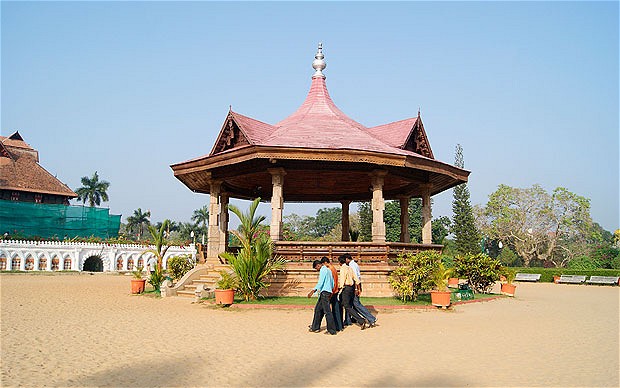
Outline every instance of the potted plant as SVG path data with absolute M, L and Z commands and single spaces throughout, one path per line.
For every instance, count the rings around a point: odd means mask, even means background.
M 229 305 L 233 304 L 234 300 L 234 295 L 235 289 L 237 285 L 237 280 L 235 276 L 231 273 L 226 271 L 220 271 L 220 279 L 216 283 L 215 298 L 216 304 L 223 305 Z
M 516 287 L 517 286 L 511 283 L 515 280 L 516 273 L 514 270 L 509 268 L 505 268 L 504 271 L 505 283 L 502 283 L 501 288 L 501 293 L 509 296 L 514 297 Z
M 132 271 L 132 274 L 134 278 L 131 280 L 131 290 L 132 294 L 139 294 L 144 292 L 146 279 L 143 278 L 142 272 L 143 268 L 139 266 L 136 270 Z
M 431 291 L 431 302 L 433 306 L 445 308 L 449 307 L 451 303 L 451 293 L 448 289 L 448 280 L 452 274 L 452 268 L 447 268 L 440 262 L 436 270 L 434 271 L 433 276 L 434 290 Z
M 448 280 L 448 287 L 451 288 L 458 288 L 459 282 L 459 278 L 457 277 L 450 277 Z

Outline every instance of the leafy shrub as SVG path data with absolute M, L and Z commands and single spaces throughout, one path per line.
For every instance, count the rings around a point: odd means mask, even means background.
M 507 266 L 516 266 L 520 264 L 521 264 L 521 260 L 517 254 L 512 250 L 508 247 L 504 247 L 501 251 L 497 257 L 498 260 L 500 260 L 501 264 Z
M 169 258 L 167 264 L 168 273 L 170 277 L 176 280 L 180 279 L 182 277 L 194 267 L 194 263 L 190 255 L 180 255 Z
M 594 270 L 602 267 L 601 262 L 597 259 L 586 256 L 580 256 L 573 259 L 568 263 L 567 267 L 568 269 L 585 270 Z
M 219 271 L 220 275 L 220 279 L 216 283 L 216 288 L 220 290 L 236 289 L 238 286 L 238 280 L 235 274 L 233 273 L 221 270 Z
M 150 275 L 148 281 L 154 288 L 156 292 L 159 292 L 160 290 L 161 285 L 165 278 L 162 271 L 159 269 L 157 269 Z
M 480 254 L 460 256 L 455 259 L 455 271 L 459 278 L 466 278 L 474 291 L 480 293 L 488 293 L 495 282 L 498 281 L 502 272 L 502 267 L 500 261 L 492 258 L 484 254 Z
M 420 292 L 432 289 L 435 283 L 434 277 L 441 262 L 441 255 L 435 251 L 424 251 L 416 254 L 408 253 L 402 254 L 397 257 L 398 267 L 389 275 L 389 283 L 402 300 L 404 302 L 411 300 L 416 300 Z

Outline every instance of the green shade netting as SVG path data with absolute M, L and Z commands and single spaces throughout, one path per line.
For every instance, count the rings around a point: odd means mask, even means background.
M 110 209 L 80 206 L 70 206 L 58 204 L 45 204 L 0 200 L 0 234 L 7 232 L 11 235 L 19 235 L 25 237 L 59 238 L 88 237 L 110 238 L 118 236 L 120 226 L 121 216 L 108 214 Z

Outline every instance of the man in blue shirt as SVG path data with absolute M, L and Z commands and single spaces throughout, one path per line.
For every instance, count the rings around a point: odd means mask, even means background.
M 330 269 L 318 260 L 313 261 L 313 268 L 317 271 L 319 271 L 319 278 L 316 286 L 308 293 L 308 299 L 316 292 L 320 293 L 314 309 L 314 315 L 312 323 L 309 329 L 310 332 L 319 332 L 321 323 L 324 315 L 326 317 L 327 325 L 327 334 L 335 335 L 337 333 L 334 318 L 330 306 L 330 300 L 334 286 L 334 280 Z

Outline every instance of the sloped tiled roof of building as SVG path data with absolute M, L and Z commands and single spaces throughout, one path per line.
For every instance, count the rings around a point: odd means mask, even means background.
M 0 136 L 1 151 L 0 154 L 0 189 L 5 190 L 12 190 L 64 196 L 72 198 L 77 197 L 76 193 L 50 173 L 38 163 L 38 152 L 26 143 L 21 137 L 18 132 L 16 132 L 8 137 Z

